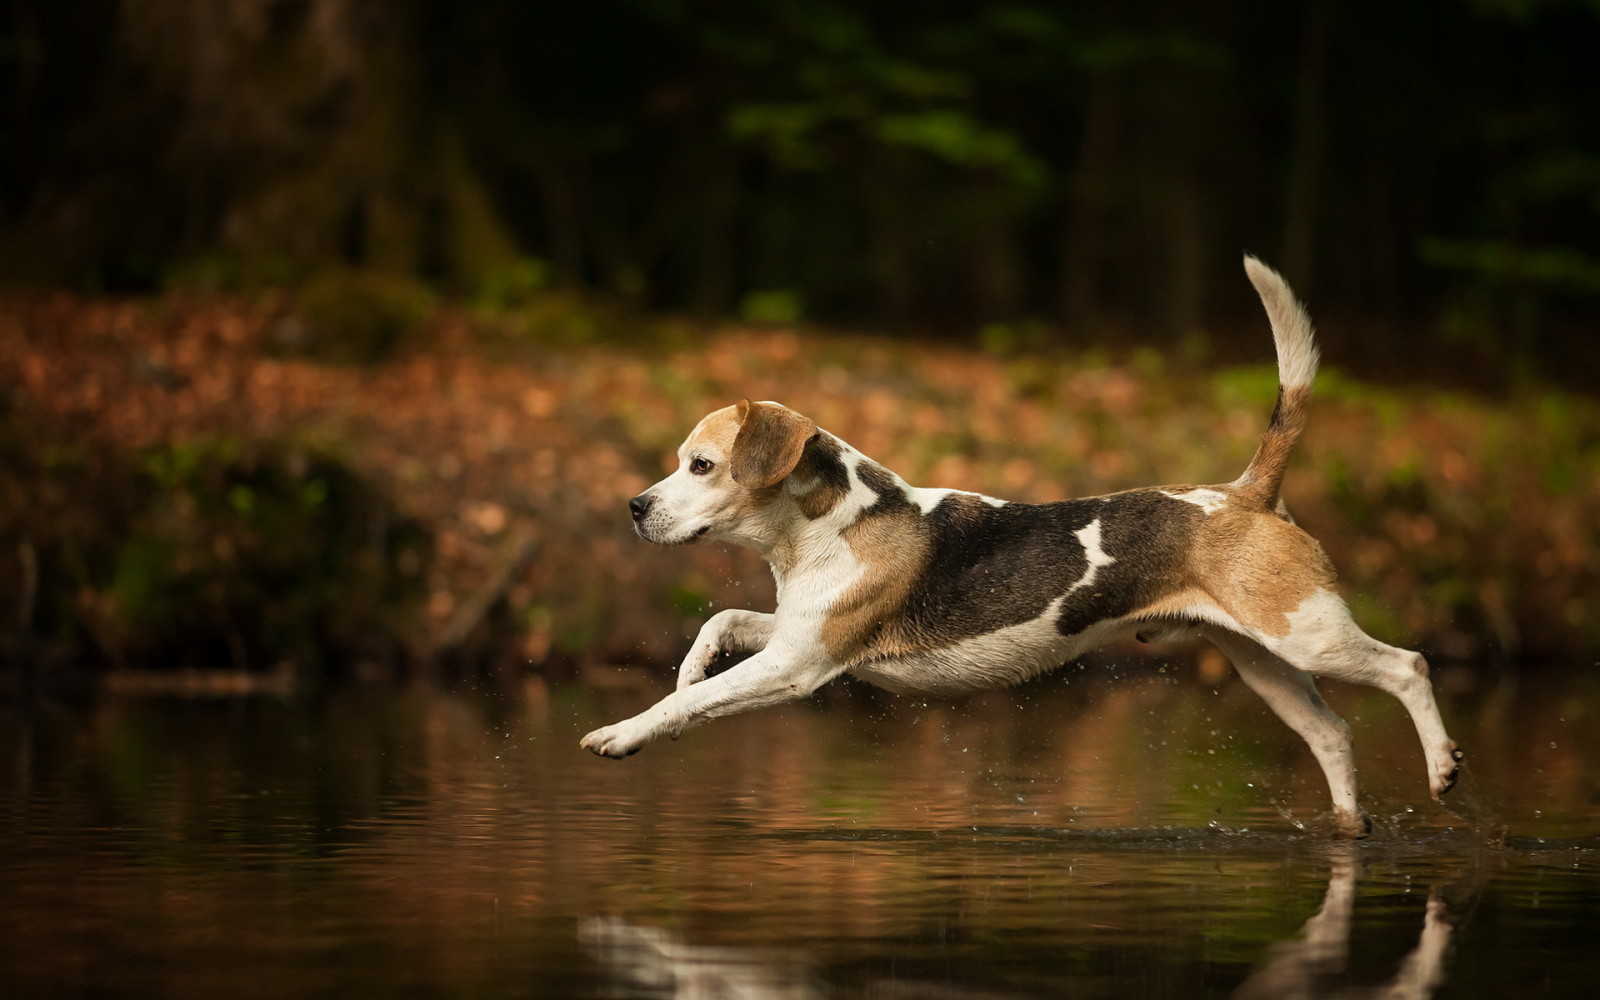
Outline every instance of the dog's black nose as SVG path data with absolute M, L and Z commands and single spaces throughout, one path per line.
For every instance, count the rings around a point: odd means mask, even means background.
M 653 503 L 654 498 L 646 494 L 642 494 L 633 498 L 629 502 L 629 507 L 635 522 L 642 520 L 648 513 Z

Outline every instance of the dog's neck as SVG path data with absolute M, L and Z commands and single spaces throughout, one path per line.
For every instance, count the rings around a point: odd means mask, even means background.
M 818 573 L 835 572 L 838 560 L 850 557 L 850 548 L 835 527 L 814 522 L 790 523 L 788 531 L 783 532 L 765 546 L 751 546 L 761 553 L 771 568 L 779 587 L 780 597 L 787 583 Z M 780 504 L 793 502 L 785 499 Z
M 849 581 L 857 575 L 857 559 L 850 545 L 848 528 L 869 508 L 880 502 L 884 488 L 902 491 L 910 489 L 894 473 L 828 433 L 822 431 L 793 473 L 779 484 L 750 538 L 739 542 L 759 551 L 770 565 L 778 585 L 780 605 L 785 594 L 812 589 L 807 581 Z

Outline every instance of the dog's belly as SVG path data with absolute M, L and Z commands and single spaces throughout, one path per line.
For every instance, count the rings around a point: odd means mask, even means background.
M 849 668 L 850 675 L 895 693 L 948 697 L 1019 683 L 1061 666 L 1085 652 L 1115 638 L 1122 629 L 1119 622 L 1103 622 L 1073 636 L 1063 636 L 1055 626 L 1055 614 L 1049 613 L 1031 621 L 961 640 L 949 645 L 901 655 L 872 659 Z

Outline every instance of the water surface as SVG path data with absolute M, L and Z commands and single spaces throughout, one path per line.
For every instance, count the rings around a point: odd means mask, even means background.
M 1443 701 L 1447 722 L 1470 756 L 1462 783 L 1446 807 L 1428 800 L 1420 749 L 1401 709 L 1384 696 L 1343 688 L 1329 693 L 1355 729 L 1364 803 L 1378 823 L 1374 838 L 1354 845 L 1323 837 L 1326 792 L 1311 756 L 1236 680 L 1211 686 L 1175 672 L 1132 671 L 1112 685 L 1077 671 L 956 706 L 840 691 L 821 701 L 715 722 L 621 762 L 596 759 L 576 747 L 584 731 L 640 709 L 662 691 L 620 671 L 580 685 L 492 693 L 428 688 L 342 690 L 314 700 L 106 698 L 87 706 L 0 706 L 0 959 L 11 996 L 834 997 L 1586 996 L 1600 979 L 1592 936 L 1600 923 L 1600 751 L 1594 682 L 1463 684 Z

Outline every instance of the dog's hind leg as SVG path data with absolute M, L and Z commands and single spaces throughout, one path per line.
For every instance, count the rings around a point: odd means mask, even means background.
M 1263 639 L 1265 645 L 1288 663 L 1312 674 L 1376 687 L 1398 698 L 1411 717 L 1426 755 L 1430 789 L 1438 799 L 1455 785 L 1462 753 L 1446 733 L 1436 702 L 1425 658 L 1419 653 L 1390 646 L 1368 636 L 1355 624 L 1342 600 L 1330 591 L 1321 591 L 1309 598 L 1291 617 L 1292 630 L 1285 636 Z
M 1249 638 L 1220 628 L 1207 628 L 1203 634 L 1228 657 L 1245 683 L 1293 730 L 1306 741 L 1325 774 L 1333 805 L 1338 836 L 1357 839 L 1370 833 L 1371 823 L 1358 805 L 1350 727 L 1323 701 L 1310 676 L 1290 665 Z
M 680 666 L 676 686 L 681 689 L 704 680 L 711 664 L 719 653 L 756 652 L 764 648 L 772 635 L 775 618 L 770 614 L 737 609 L 725 609 L 710 618 L 702 627 Z

